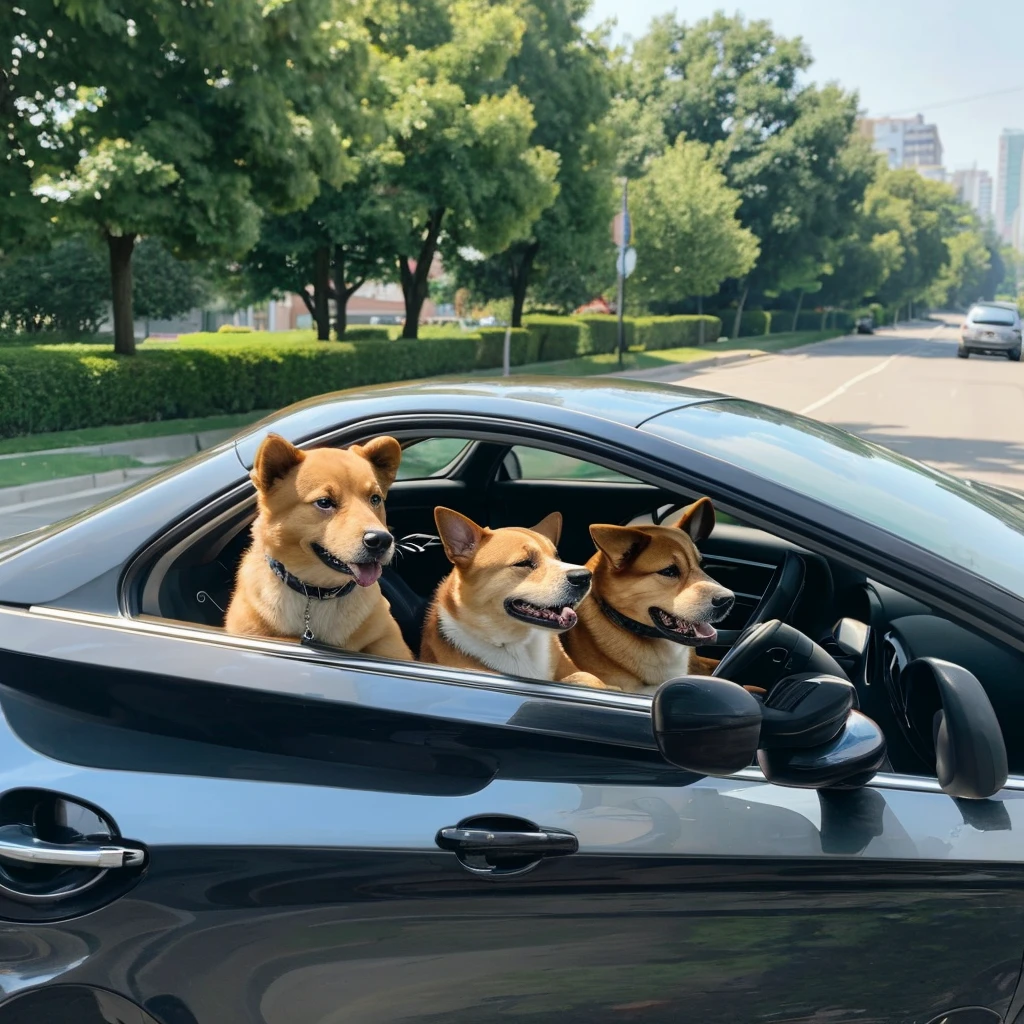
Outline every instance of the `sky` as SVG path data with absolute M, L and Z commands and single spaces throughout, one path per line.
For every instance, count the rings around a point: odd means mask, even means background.
M 861 106 L 869 116 L 911 116 L 919 112 L 937 125 L 944 148 L 944 164 L 949 171 L 976 165 L 996 176 L 999 135 L 1003 128 L 1024 128 L 1024 2 L 1020 0 L 741 0 L 737 2 L 678 0 L 594 0 L 589 23 L 593 25 L 615 18 L 614 40 L 643 35 L 654 16 L 674 12 L 683 21 L 691 24 L 718 9 L 772 22 L 775 31 L 786 36 L 802 36 L 815 59 L 809 76 L 818 82 L 833 81 L 859 93 Z

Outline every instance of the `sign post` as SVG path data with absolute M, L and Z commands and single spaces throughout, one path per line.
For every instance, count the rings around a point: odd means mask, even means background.
M 621 231 L 617 261 L 617 278 L 618 282 L 617 303 L 618 332 L 617 337 L 618 363 L 620 370 L 623 365 L 625 344 L 624 319 L 624 299 L 625 279 L 635 270 L 636 252 L 631 246 L 632 236 L 632 228 L 627 206 L 628 179 L 624 179 L 623 184 L 621 222 Z

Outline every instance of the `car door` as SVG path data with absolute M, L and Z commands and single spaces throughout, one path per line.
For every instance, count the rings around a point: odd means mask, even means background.
M 1024 948 L 1019 833 L 1024 826 L 1024 793 L 1009 790 L 984 813 L 963 809 L 925 780 L 885 780 L 867 789 L 829 795 L 770 786 L 754 770 L 716 781 L 665 765 L 654 747 L 645 699 L 351 657 L 156 620 L 130 621 L 96 614 L 5 609 L 0 610 L 0 989 L 0 1024 L 128 1019 L 124 1007 L 137 1007 L 159 1023 L 332 1024 L 676 1021 L 928 1021 L 957 1007 L 974 1007 L 972 1021 L 997 1020 L 1010 1006 Z M 136 853 L 122 867 L 52 866 L 54 848 L 91 857 L 99 847 Z M 10 859 L 18 845 L 37 845 L 37 862 Z

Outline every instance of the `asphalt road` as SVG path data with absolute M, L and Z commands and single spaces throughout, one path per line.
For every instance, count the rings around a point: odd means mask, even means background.
M 954 474 L 1024 490 L 1024 365 L 1001 358 L 973 356 L 967 361 L 956 359 L 956 327 L 922 323 L 869 336 L 840 339 L 732 365 L 688 373 L 679 383 L 763 402 L 822 419 Z M 116 487 L 0 511 L 0 538 L 12 536 L 72 515 L 117 492 Z
M 1024 491 L 1024 363 L 1013 363 L 1003 357 L 972 356 L 967 360 L 956 359 L 957 329 L 950 325 L 920 324 L 867 336 L 844 338 L 720 368 L 709 368 L 678 379 L 679 383 L 763 402 L 817 418 L 951 473 Z

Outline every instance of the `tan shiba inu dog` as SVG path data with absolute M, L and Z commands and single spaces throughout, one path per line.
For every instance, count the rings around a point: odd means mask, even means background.
M 414 660 L 378 584 L 382 569 L 393 557 L 395 541 L 385 525 L 384 499 L 395 478 L 401 458 L 401 445 L 392 437 L 378 437 L 360 447 L 302 451 L 278 435 L 268 434 L 258 450 L 251 478 L 257 490 L 258 514 L 252 529 L 253 540 L 240 565 L 224 626 L 233 633 L 311 640 L 348 650 L 402 660 Z
M 702 571 L 696 543 L 710 535 L 716 521 L 710 499 L 702 498 L 686 508 L 673 526 L 649 525 L 634 527 L 591 525 L 590 534 L 598 550 L 586 565 L 594 575 L 591 593 L 579 608 L 579 625 L 565 638 L 566 650 L 580 669 L 597 674 L 609 687 L 641 692 L 683 674 L 710 674 L 716 662 L 696 656 L 692 648 L 713 644 L 718 634 L 712 624 L 726 617 L 736 598 Z
M 439 506 L 435 511 L 435 522 L 446 553 L 455 568 L 441 583 L 426 616 L 420 656 L 424 662 L 538 679 L 602 687 L 601 680 L 577 669 L 562 647 L 559 636 L 577 623 L 576 608 L 590 590 L 591 574 L 586 568 L 561 562 L 555 553 L 562 522 L 560 513 L 553 513 L 532 529 L 519 528 L 485 529 L 455 511 Z

